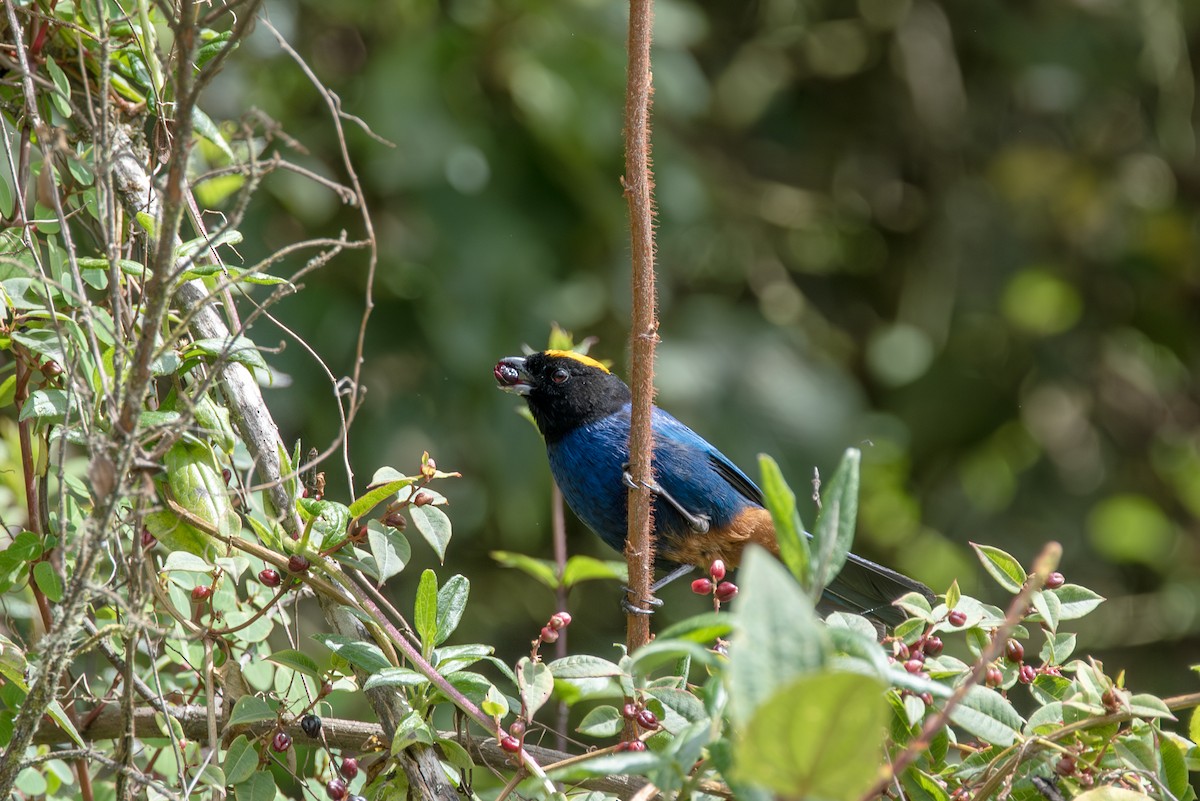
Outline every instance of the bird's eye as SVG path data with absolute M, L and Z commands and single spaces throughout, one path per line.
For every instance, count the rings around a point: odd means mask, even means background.
M 556 368 L 551 376 L 552 381 L 557 384 L 562 384 L 566 382 L 570 376 L 569 372 L 564 368 Z

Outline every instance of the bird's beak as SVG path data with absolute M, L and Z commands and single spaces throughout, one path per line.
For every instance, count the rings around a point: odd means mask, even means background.
M 515 356 L 502 358 L 494 368 L 494 374 L 500 388 L 504 391 L 524 396 L 529 394 L 532 388 L 530 376 L 525 368 L 525 358 Z

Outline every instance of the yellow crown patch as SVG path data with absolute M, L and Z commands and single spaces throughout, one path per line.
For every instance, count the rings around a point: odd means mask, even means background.
M 607 367 L 600 362 L 588 356 L 574 351 L 564 350 L 556 350 L 552 349 L 544 352 L 546 356 L 553 357 L 560 357 L 574 360 L 584 365 L 598 369 L 606 373 L 612 372 Z

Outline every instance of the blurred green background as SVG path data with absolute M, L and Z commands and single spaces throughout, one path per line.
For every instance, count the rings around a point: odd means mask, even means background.
M 771 452 L 802 496 L 816 466 L 829 476 L 845 446 L 865 448 L 859 551 L 944 590 L 952 579 L 994 603 L 1007 603 L 968 552 L 969 540 L 1003 547 L 1027 563 L 1048 538 L 1065 545 L 1064 574 L 1111 599 L 1084 624 L 1080 648 L 1130 672 L 1130 685 L 1164 694 L 1195 688 L 1188 664 L 1200 661 L 1200 227 L 1195 95 L 1200 5 L 1182 0 L 907 0 L 712 2 L 657 3 L 655 141 L 662 341 L 657 367 L 658 401 L 754 474 L 756 453 Z M 269 3 L 269 17 L 351 112 L 396 146 L 387 148 L 350 125 L 348 141 L 369 197 L 382 252 L 363 377 L 369 394 L 349 441 L 359 493 L 378 464 L 414 470 L 423 449 L 465 477 L 444 487 L 456 529 L 448 565 L 472 580 L 474 603 L 456 640 L 485 639 L 515 658 L 553 610 L 551 594 L 487 559 L 494 548 L 550 557 L 550 480 L 539 438 L 490 376 L 496 358 L 545 343 L 551 322 L 600 341 L 591 351 L 627 374 L 628 240 L 620 186 L 626 4 L 596 0 L 348 0 Z M 205 98 L 214 118 L 236 117 L 254 106 L 277 120 L 307 149 L 287 156 L 344 181 L 324 103 L 262 27 Z M 277 313 L 315 345 L 337 376 L 350 374 L 365 277 L 365 257 L 353 252 L 306 279 L 307 290 L 277 306 Z M 247 221 L 247 262 L 303 237 L 361 231 L 354 210 L 295 174 L 270 176 Z M 271 358 L 292 382 L 267 394 L 286 437 L 324 448 L 338 430 L 332 387 L 298 346 Z M 624 635 L 614 585 L 593 585 L 572 593 L 572 649 L 604 652 Z M 703 610 L 683 582 L 668 591 L 663 623 Z M 612 556 L 568 514 L 573 551 Z M 401 608 L 411 608 L 415 571 L 392 581 Z M 329 460 L 330 497 L 348 498 L 345 474 Z M 253 332 L 262 346 L 285 338 L 262 323 Z

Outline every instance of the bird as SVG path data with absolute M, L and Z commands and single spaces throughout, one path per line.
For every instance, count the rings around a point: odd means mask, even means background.
M 627 384 L 600 361 L 575 351 L 551 349 L 526 355 L 500 358 L 493 370 L 499 389 L 523 397 L 543 438 L 552 474 L 572 512 L 609 546 L 621 552 L 627 535 L 628 488 L 635 486 L 628 469 L 632 394 Z M 748 544 L 757 544 L 779 557 L 773 520 L 758 486 L 717 448 L 667 412 L 654 405 L 651 420 L 653 436 L 653 478 L 647 488 L 652 494 L 656 566 L 667 574 L 652 586 L 652 592 L 696 568 L 707 570 L 718 559 L 731 569 L 737 567 Z M 913 590 L 930 599 L 933 593 L 920 582 L 850 553 L 842 571 L 824 592 L 821 608 L 858 612 L 888 627 L 904 621 L 904 613 L 891 602 Z M 654 610 L 622 600 L 623 609 L 643 613 Z

